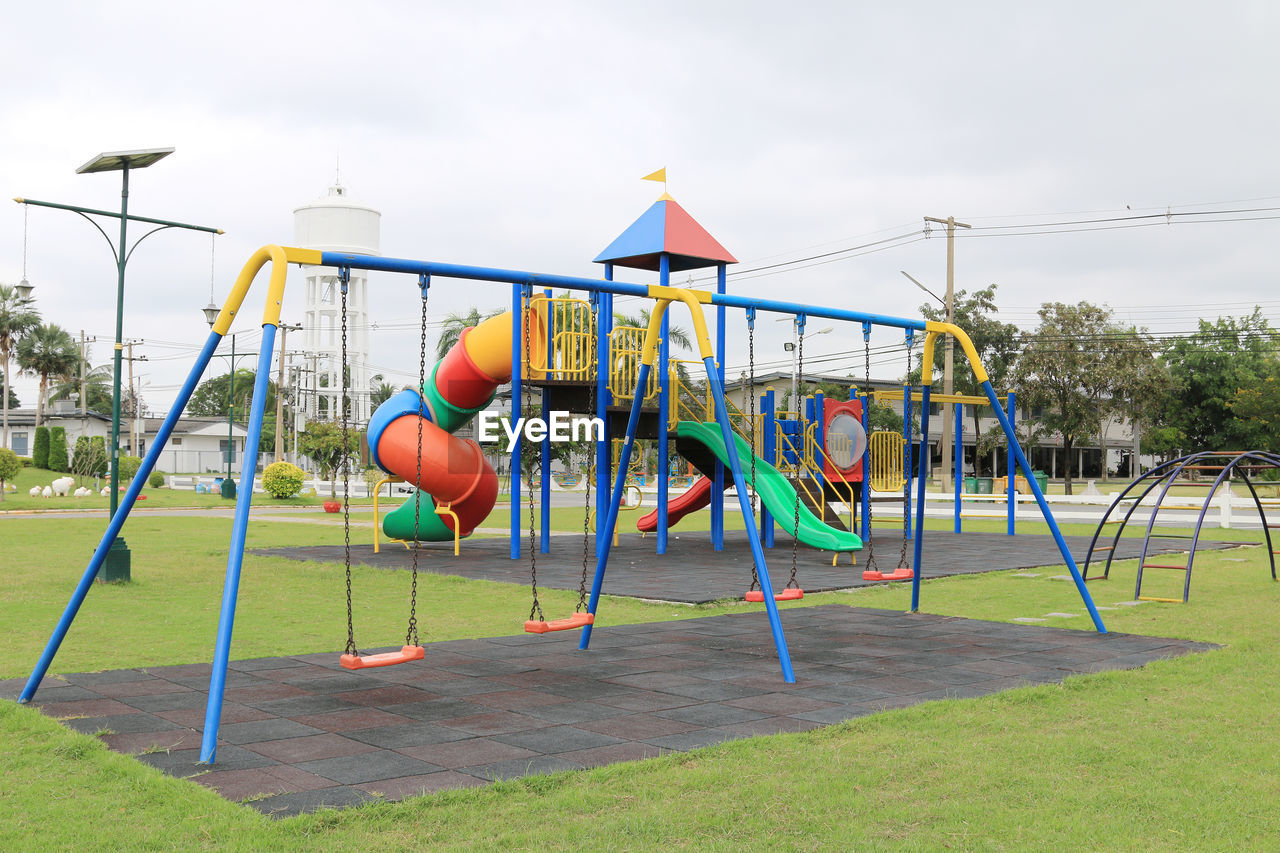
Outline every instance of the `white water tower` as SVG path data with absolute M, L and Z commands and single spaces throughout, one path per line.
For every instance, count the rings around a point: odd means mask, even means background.
M 306 281 L 302 348 L 305 360 L 301 381 L 306 419 L 336 420 L 340 417 L 339 400 L 341 392 L 341 287 L 335 267 L 305 265 L 303 269 Z M 346 188 L 335 182 L 326 195 L 295 210 L 295 243 L 298 247 L 327 251 L 372 255 L 380 255 L 380 211 L 352 201 Z M 370 416 L 369 311 L 367 271 L 352 269 L 347 292 L 347 346 L 350 416 L 353 426 L 366 424 Z

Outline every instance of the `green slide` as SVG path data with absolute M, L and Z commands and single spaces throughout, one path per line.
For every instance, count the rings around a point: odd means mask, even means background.
M 796 502 L 796 491 L 783 475 L 769 463 L 757 457 L 755 465 L 755 488 L 777 523 L 785 530 L 793 532 Z M 829 551 L 846 552 L 861 550 L 864 544 L 856 533 L 839 530 L 823 523 L 802 501 L 799 506 L 799 521 L 797 538 L 802 542 L 813 547 Z M 729 463 L 719 424 L 714 422 L 680 421 L 677 426 L 677 438 L 695 441 L 704 446 L 725 464 L 727 472 Z M 735 433 L 736 448 L 744 477 L 751 482 L 750 447 L 746 441 Z

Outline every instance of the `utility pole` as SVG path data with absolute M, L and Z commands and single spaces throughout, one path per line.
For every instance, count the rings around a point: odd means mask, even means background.
M 137 403 L 137 398 L 134 390 L 133 361 L 148 361 L 146 356 L 134 357 L 132 347 L 145 342 L 139 339 L 133 339 L 123 343 L 123 347 L 128 348 L 128 355 L 123 358 L 129 362 L 128 373 L 128 385 L 131 401 L 130 409 L 131 419 L 129 433 L 129 450 L 131 455 L 137 456 Z
M 302 328 L 301 324 L 289 325 L 282 323 L 279 327 L 281 334 L 277 380 L 276 419 L 276 424 L 274 450 L 274 462 L 281 462 L 284 458 L 284 435 L 283 412 L 285 365 L 287 354 L 287 333 L 291 330 L 298 330 Z
M 946 323 L 954 323 L 954 243 L 955 227 L 970 228 L 969 224 L 957 222 L 953 216 L 943 219 L 925 216 L 923 221 L 947 225 L 947 270 L 945 307 L 946 311 Z M 941 486 L 944 492 L 951 490 L 951 440 L 954 428 L 953 423 L 953 407 L 949 402 L 942 405 L 943 415 L 943 432 L 941 440 L 942 466 L 941 477 L 942 481 Z M 946 341 L 944 367 L 944 384 L 943 393 L 949 395 L 954 393 L 954 336 L 948 335 Z M 955 476 L 962 477 L 964 471 L 957 471 Z

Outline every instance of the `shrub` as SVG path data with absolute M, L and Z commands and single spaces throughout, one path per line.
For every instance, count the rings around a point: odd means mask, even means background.
M 110 471 L 110 457 L 104 436 L 93 436 L 90 441 L 92 465 L 96 466 L 91 472 L 92 476 L 102 477 Z M 123 462 L 123 456 L 120 461 Z
M 3 500 L 4 490 L 7 481 L 14 479 L 22 468 L 21 463 L 15 451 L 5 448 L 0 448 L 0 500 Z
M 148 483 L 151 488 L 159 488 L 164 486 L 165 482 L 165 478 L 162 472 L 153 470 L 148 479 Z
M 119 472 L 120 482 L 131 481 L 138 471 L 142 463 L 142 459 L 136 456 L 121 454 L 118 461 Z
M 48 468 L 50 447 L 50 432 L 48 427 L 40 426 L 35 429 L 32 459 L 34 467 L 43 468 Z
M 60 426 L 50 427 L 49 434 L 49 443 L 47 465 L 48 470 L 64 473 L 70 471 L 67 442 L 65 428 Z
M 287 462 L 281 461 L 267 465 L 263 472 L 263 486 L 267 493 L 274 498 L 281 499 L 288 498 L 298 493 L 304 480 L 304 472 L 296 466 Z

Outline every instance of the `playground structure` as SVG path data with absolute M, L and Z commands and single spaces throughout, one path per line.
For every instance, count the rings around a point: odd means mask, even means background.
M 1225 485 L 1228 492 L 1233 475 L 1238 475 L 1248 489 L 1259 515 L 1269 558 L 1272 581 L 1277 580 L 1275 556 L 1276 552 L 1269 531 L 1279 525 L 1268 522 L 1265 510 L 1266 505 L 1276 506 L 1278 502 L 1261 498 L 1249 473 L 1280 468 L 1280 455 L 1264 451 L 1234 452 L 1207 451 L 1190 454 L 1161 464 L 1132 481 L 1108 507 L 1094 534 L 1082 568 L 1085 581 L 1108 580 L 1116 547 L 1127 525 L 1148 496 L 1153 495 L 1138 563 L 1134 600 L 1182 603 L 1188 602 L 1195 556 L 1203 523 L 1218 490 Z M 1168 509 L 1167 501 L 1173 486 L 1207 489 L 1191 534 L 1157 533 L 1158 538 L 1190 539 L 1185 564 L 1147 563 L 1148 551 L 1161 509 Z M 1182 572 L 1184 576 L 1182 598 L 1143 596 L 1142 591 L 1144 572 L 1147 568 Z M 1094 553 L 1107 554 L 1101 573 L 1090 577 L 1088 573 Z M 1098 546 L 1098 541 L 1107 526 L 1115 526 L 1115 533 L 1110 545 Z M 1203 472 L 1214 475 L 1210 480 L 1191 480 L 1185 478 Z M 1123 518 L 1112 518 L 1113 513 L 1127 504 Z M 1136 497 L 1129 496 L 1142 487 Z
M 555 380 L 580 379 L 581 361 L 537 367 L 542 325 L 537 291 L 549 287 L 584 293 L 597 320 L 594 337 L 587 329 L 550 326 L 551 337 L 566 333 L 584 351 L 609 352 L 613 296 L 649 299 L 653 308 L 647 328 L 612 357 L 635 361 L 634 383 L 610 398 L 606 384 L 614 372 L 597 371 L 589 399 L 610 431 L 596 446 L 598 480 L 608 477 L 611 433 L 621 431 L 622 445 L 612 486 L 597 493 L 598 524 L 594 575 L 584 613 L 559 621 L 582 629 L 579 649 L 589 647 L 632 456 L 656 371 L 658 427 L 670 423 L 668 309 L 677 302 L 689 310 L 715 421 L 677 421 L 676 433 L 716 457 L 709 462 L 713 536 L 722 536 L 724 484 L 734 484 L 783 681 L 795 682 L 749 487 L 781 490 L 785 481 L 761 467 L 754 443 L 736 432 L 723 390 L 725 310 L 744 310 L 751 329 L 758 311 L 791 316 L 801 332 L 808 317 L 857 323 L 868 341 L 874 326 L 896 329 L 907 335 L 925 334 L 920 414 L 922 435 L 928 435 L 933 356 L 937 338 L 949 334 L 959 343 L 996 414 L 1018 466 L 1030 480 L 1032 471 L 967 334 L 953 324 L 727 294 L 725 285 L 728 254 L 665 194 L 597 259 L 605 265 L 603 280 L 273 246 L 261 247 L 245 264 L 173 405 L 86 568 L 19 698 L 26 703 L 35 694 L 140 492 L 206 368 L 261 268 L 270 265 L 262 338 L 245 447 L 258 447 L 288 263 L 336 267 L 344 285 L 353 269 L 415 275 L 425 314 L 428 290 L 433 278 L 509 284 L 512 310 L 487 331 L 471 330 L 456 349 L 462 364 L 456 375 L 442 363 L 432 372 L 433 394 L 419 365 L 424 393 L 408 392 L 384 415 L 376 415 L 378 462 L 431 496 L 451 536 L 472 530 L 487 513 L 496 492 L 496 477 L 475 444 L 456 438 L 450 428 L 476 412 L 509 368 L 512 385 L 512 420 L 521 417 L 524 382 L 546 381 L 545 409 L 584 410 L 557 398 Z M 214 762 L 256 467 L 245 465 L 237 494 L 201 749 L 201 762 Z M 1038 484 L 1031 488 L 1097 632 L 1106 630 Z M 921 454 L 917 488 L 911 611 L 919 609 L 926 454 Z M 710 260 L 718 269 L 716 293 L 670 287 L 670 274 Z M 366 666 L 423 658 L 411 603 L 409 631 L 402 651 L 366 657 Z M 657 552 L 664 551 L 669 518 L 664 477 L 658 477 Z M 615 264 L 659 272 L 658 285 L 614 281 Z M 518 441 L 511 451 L 511 497 L 513 509 L 521 503 L 521 455 Z M 543 547 L 549 533 L 549 471 L 543 454 Z M 797 538 L 803 528 L 796 496 L 793 519 L 774 519 Z M 858 536 L 847 531 L 831 542 L 832 550 L 856 550 Z M 519 513 L 512 511 L 511 558 L 520 558 Z M 716 308 L 717 342 L 713 347 L 704 311 L 708 304 Z M 667 472 L 666 441 L 659 441 L 659 471 Z M 830 445 L 837 454 L 857 445 L 840 439 Z M 866 472 L 869 451 L 864 440 L 859 463 Z M 750 456 L 750 472 L 741 464 L 744 452 Z M 500 355 L 495 339 L 510 345 Z M 415 517 L 424 515 L 415 495 Z M 348 654 L 355 645 L 349 629 Z

